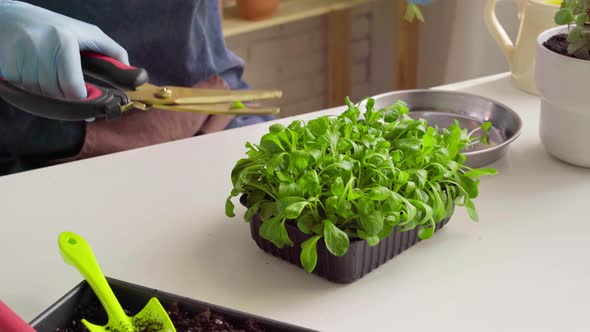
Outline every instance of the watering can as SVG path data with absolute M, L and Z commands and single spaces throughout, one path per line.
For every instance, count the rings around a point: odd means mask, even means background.
M 539 34 L 548 29 L 556 26 L 554 21 L 554 17 L 560 6 L 561 0 L 487 0 L 485 11 L 485 21 L 489 31 L 500 47 L 504 54 L 510 67 L 511 76 L 517 87 L 531 94 L 538 95 L 534 77 L 535 60 L 536 40 Z M 511 1 L 516 2 L 519 22 L 520 22 L 517 37 L 515 43 L 511 40 L 498 20 L 496 16 L 496 7 L 497 3 L 502 1 Z

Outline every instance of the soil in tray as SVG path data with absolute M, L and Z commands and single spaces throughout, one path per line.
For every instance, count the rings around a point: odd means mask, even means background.
M 177 332 L 261 332 L 265 331 L 253 320 L 247 320 L 238 324 L 229 322 L 223 315 L 213 312 L 208 309 L 196 314 L 191 314 L 186 312 L 175 303 L 166 309 L 175 327 Z M 54 332 L 84 332 L 88 331 L 81 321 L 82 318 L 96 324 L 105 325 L 107 321 L 107 316 L 101 305 L 96 301 L 87 306 L 79 307 L 70 325 L 64 328 L 59 328 Z M 159 332 L 157 324 L 146 322 L 148 324 L 138 323 L 139 326 L 144 326 L 139 332 Z M 127 315 L 132 315 L 128 311 Z
M 545 42 L 544 41 L 543 46 L 554 52 L 558 53 L 565 56 L 574 57 L 570 55 L 569 55 L 567 51 L 568 46 L 569 44 L 567 40 L 567 34 L 558 34 L 553 36 Z

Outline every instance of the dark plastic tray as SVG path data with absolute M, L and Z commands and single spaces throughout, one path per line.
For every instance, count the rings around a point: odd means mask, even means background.
M 151 297 L 157 297 L 165 308 L 177 301 L 183 310 L 192 313 L 200 312 L 208 308 L 212 311 L 224 315 L 231 322 L 242 322 L 248 319 L 254 320 L 268 332 L 318 332 L 313 330 L 295 326 L 223 307 L 163 292 L 114 279 L 106 278 L 123 307 L 134 314 L 141 310 Z M 39 332 L 53 332 L 58 328 L 63 328 L 71 322 L 78 306 L 96 301 L 96 296 L 87 283 L 83 281 L 36 318 L 30 324 Z
M 363 240 L 352 240 L 348 251 L 345 255 L 340 257 L 332 255 L 327 249 L 323 241 L 318 241 L 317 246 L 318 261 L 313 273 L 335 283 L 350 283 L 356 281 L 417 243 L 421 241 L 417 234 L 417 229 L 399 233 L 396 227 L 389 237 L 380 241 L 378 245 L 371 247 Z M 301 267 L 300 258 L 301 249 L 300 244 L 310 237 L 299 230 L 296 225 L 286 222 L 287 232 L 294 243 L 294 247 L 286 246 L 281 249 L 277 247 L 271 242 L 262 238 L 259 234 L 261 223 L 259 215 L 255 215 L 250 223 L 251 235 L 259 247 L 266 252 Z M 437 224 L 436 232 L 448 223 L 450 219 L 445 219 Z

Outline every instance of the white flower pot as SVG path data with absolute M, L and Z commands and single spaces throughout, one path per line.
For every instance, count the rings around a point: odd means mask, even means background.
M 581 167 L 590 167 L 590 61 L 568 57 L 552 51 L 542 45 L 554 35 L 568 31 L 566 25 L 549 29 L 540 34 L 537 41 L 535 77 L 536 85 L 541 101 L 540 128 L 540 137 L 547 152 L 561 160 Z

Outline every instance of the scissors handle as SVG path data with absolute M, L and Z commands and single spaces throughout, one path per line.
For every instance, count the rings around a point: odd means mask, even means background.
M 124 64 L 116 60 L 100 54 L 85 51 L 81 53 L 81 60 L 82 66 L 86 80 L 102 86 L 125 90 L 133 91 L 139 86 L 149 81 L 149 77 L 147 71 L 143 68 L 135 67 Z
M 42 117 L 65 121 L 79 121 L 102 118 L 111 119 L 120 117 L 122 112 L 121 106 L 128 104 L 132 100 L 120 89 L 128 89 L 133 90 L 138 86 L 148 81 L 147 70 L 129 66 L 107 57 L 96 53 L 82 52 L 81 57 L 83 71 L 86 80 L 87 98 L 80 100 L 69 100 L 51 97 L 29 91 L 13 84 L 0 77 L 0 97 L 19 109 Z
M 87 98 L 82 100 L 70 100 L 51 97 L 29 91 L 10 83 L 4 79 L 0 78 L 0 97 L 4 99 L 10 104 L 24 111 L 46 118 L 65 121 L 80 121 L 101 118 L 111 119 L 119 117 L 122 111 L 121 106 L 130 103 L 129 97 L 120 90 L 104 88 L 86 82 Z

